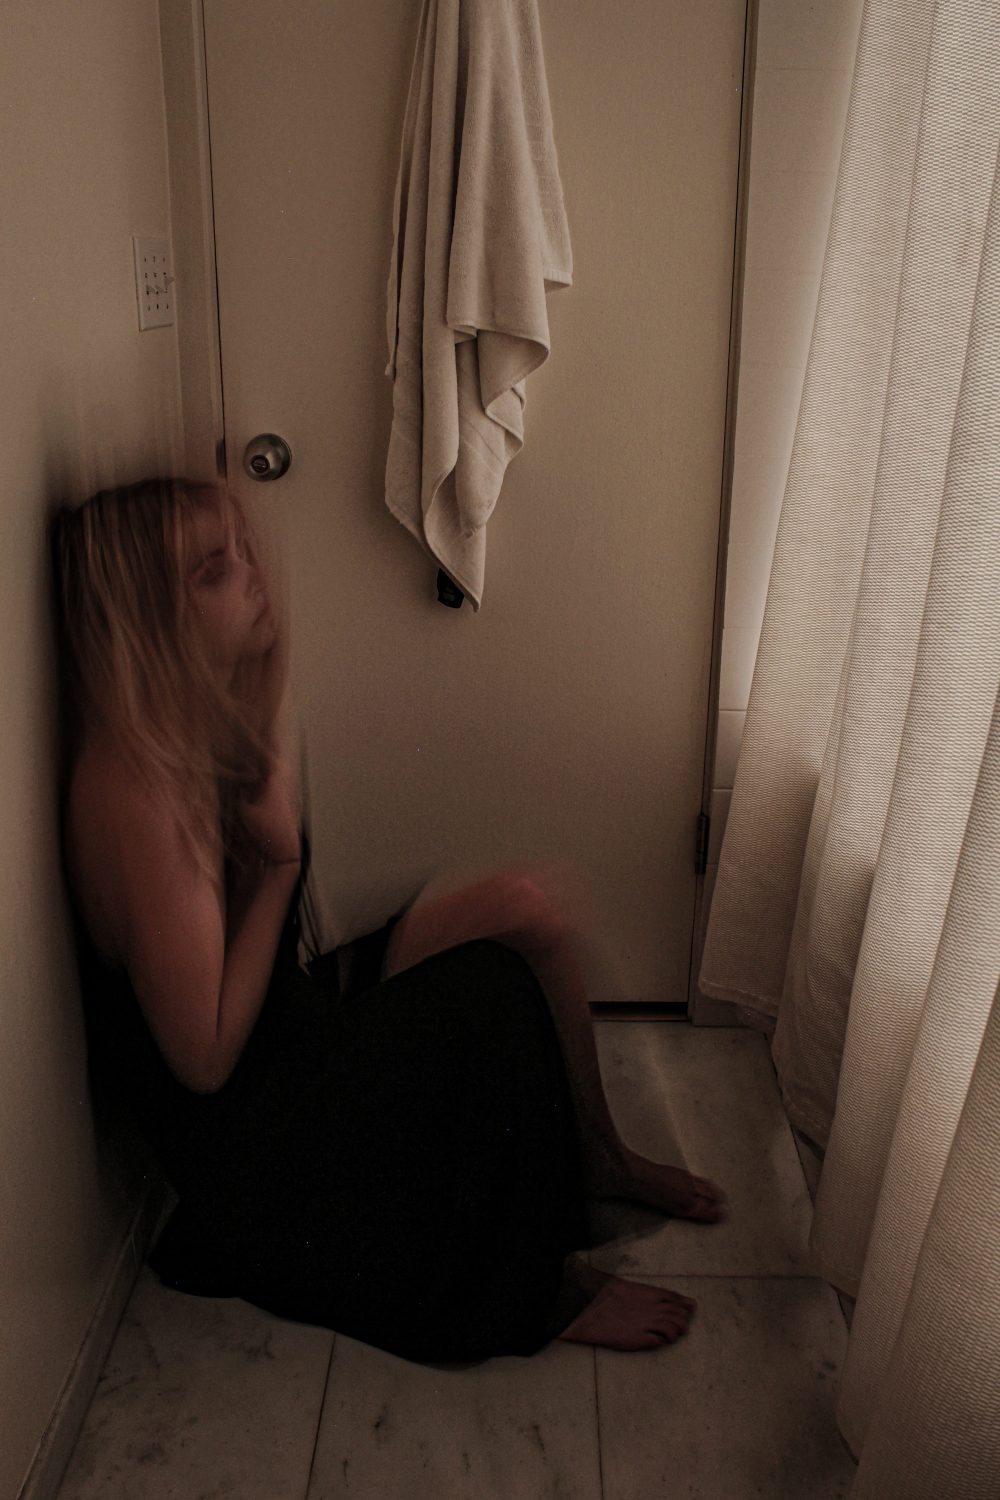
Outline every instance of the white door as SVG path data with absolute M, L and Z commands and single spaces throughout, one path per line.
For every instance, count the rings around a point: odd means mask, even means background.
M 290 579 L 295 690 L 309 758 L 314 867 L 327 947 L 377 927 L 425 884 L 550 856 L 574 861 L 593 892 L 597 912 L 583 957 L 594 1000 L 687 1002 L 696 890 L 695 841 L 705 764 L 724 447 L 746 1 L 542 0 L 540 13 L 554 127 L 574 256 L 574 285 L 548 296 L 552 355 L 528 380 L 524 448 L 510 465 L 488 531 L 483 609 L 448 609 L 436 600 L 436 568 L 384 506 L 384 472 L 392 409 L 384 325 L 394 186 L 421 0 L 204 0 L 228 482 L 281 537 Z M 292 448 L 293 465 L 281 481 L 257 485 L 241 469 L 246 442 L 262 431 L 280 434 Z

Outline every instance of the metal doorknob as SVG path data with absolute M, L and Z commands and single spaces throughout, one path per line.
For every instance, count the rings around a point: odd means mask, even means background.
M 244 469 L 251 478 L 261 481 L 276 480 L 283 476 L 289 468 L 292 456 L 288 445 L 280 436 L 270 433 L 265 433 L 257 436 L 248 443 L 243 456 Z

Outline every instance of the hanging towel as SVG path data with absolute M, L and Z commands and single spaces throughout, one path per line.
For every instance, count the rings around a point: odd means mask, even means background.
M 406 108 L 393 215 L 394 240 L 387 298 L 388 374 L 393 378 L 393 418 L 386 469 L 386 505 L 446 574 L 438 577 L 440 602 L 462 603 L 444 597 L 449 579 L 479 610 L 483 592 L 486 524 L 495 506 L 507 465 L 524 444 L 525 377 L 548 358 L 550 343 L 545 294 L 572 281 L 572 256 L 554 141 L 536 0 L 424 0 Z

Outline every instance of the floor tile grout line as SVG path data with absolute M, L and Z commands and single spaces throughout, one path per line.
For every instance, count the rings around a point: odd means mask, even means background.
M 821 1276 L 807 1273 L 782 1273 L 778 1272 L 764 1273 L 716 1272 L 702 1271 L 657 1270 L 650 1268 L 626 1267 L 627 1275 L 624 1279 L 632 1280 L 644 1276 L 651 1276 L 661 1279 L 665 1277 L 677 1277 L 687 1279 L 762 1280 L 785 1281 L 816 1281 L 829 1286 L 834 1293 L 838 1289 Z M 609 1273 L 615 1275 L 622 1275 L 622 1270 Z
M 596 1346 L 592 1346 L 591 1350 L 592 1358 L 595 1418 L 596 1424 L 599 1488 L 601 1500 L 605 1500 L 605 1488 L 603 1466 L 603 1453 L 600 1412 L 598 1363 Z
M 301 1500 L 307 1500 L 312 1484 L 316 1456 L 325 1410 L 326 1396 L 329 1385 L 335 1348 L 338 1335 L 332 1330 L 330 1352 L 322 1390 L 314 1440 L 307 1473 L 305 1489 Z

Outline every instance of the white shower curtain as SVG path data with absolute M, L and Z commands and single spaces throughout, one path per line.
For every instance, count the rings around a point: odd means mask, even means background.
M 699 975 L 704 994 L 737 1003 L 745 1020 L 767 1031 L 789 1119 L 825 1151 L 811 1238 L 817 1273 L 857 1299 L 836 1415 L 859 1466 L 851 1500 L 995 1500 L 1000 1493 L 1000 553 L 1000 0 L 866 0 L 821 285 L 744 732 Z

